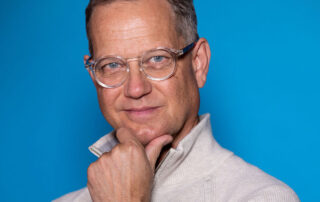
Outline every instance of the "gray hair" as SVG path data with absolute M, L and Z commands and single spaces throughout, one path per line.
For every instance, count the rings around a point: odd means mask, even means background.
M 176 30 L 178 34 L 182 36 L 186 42 L 186 43 L 190 43 L 194 41 L 198 38 L 197 27 L 197 19 L 194 6 L 193 4 L 193 0 L 167 0 L 171 7 L 176 18 L 175 23 Z M 108 4 L 117 1 L 121 1 L 119 0 L 90 0 L 85 12 L 86 16 L 86 27 L 87 35 L 89 43 L 89 50 L 92 57 L 93 55 L 93 50 L 91 38 L 90 33 L 90 20 L 94 7 L 98 6 L 99 5 Z M 133 0 L 121 0 L 124 1 L 135 1 Z

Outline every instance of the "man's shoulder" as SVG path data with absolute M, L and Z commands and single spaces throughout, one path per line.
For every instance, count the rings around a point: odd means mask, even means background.
M 67 194 L 60 197 L 60 198 L 53 200 L 53 202 L 68 202 L 72 201 L 77 202 L 90 202 L 92 201 L 88 190 L 87 187 L 85 187 L 81 189 Z
M 299 199 L 293 190 L 289 186 L 277 179 L 266 173 L 257 167 L 250 164 L 246 162 L 242 159 L 236 155 L 232 155 L 223 162 L 219 167 L 213 174 L 214 181 L 216 184 L 216 189 L 222 189 L 220 190 L 214 190 L 220 193 L 225 193 L 220 196 L 223 198 L 235 199 L 243 201 L 271 201 L 292 202 L 299 201 Z M 224 190 L 228 190 L 227 192 Z

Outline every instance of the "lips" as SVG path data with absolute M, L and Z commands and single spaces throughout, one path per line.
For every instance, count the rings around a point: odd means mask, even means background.
M 124 110 L 124 111 L 130 119 L 137 121 L 143 121 L 148 119 L 157 114 L 157 110 L 158 111 L 160 107 L 155 107 L 143 106 L 145 107 L 132 108 L 128 108 Z
M 141 107 L 137 108 L 128 108 L 124 110 L 127 111 L 140 112 L 145 111 L 151 110 L 157 108 L 159 107 L 157 107 Z

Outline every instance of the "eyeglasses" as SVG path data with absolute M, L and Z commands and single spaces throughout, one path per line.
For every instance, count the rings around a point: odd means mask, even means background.
M 114 88 L 118 87 L 124 83 L 128 76 L 130 69 L 128 63 L 132 61 L 138 61 L 140 65 L 139 70 L 144 73 L 147 78 L 151 80 L 160 81 L 165 80 L 171 77 L 174 73 L 176 69 L 176 61 L 178 57 L 185 55 L 188 51 L 192 49 L 197 41 L 197 40 L 182 49 L 178 50 L 167 48 L 160 47 L 144 52 L 141 57 L 131 58 L 123 58 L 120 56 L 106 56 L 96 60 L 95 62 L 91 57 L 86 61 L 85 68 L 90 71 L 91 71 L 97 83 L 103 87 L 108 88 Z

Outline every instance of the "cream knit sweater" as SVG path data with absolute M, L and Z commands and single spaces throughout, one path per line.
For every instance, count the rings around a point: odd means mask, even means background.
M 152 202 L 212 202 L 295 202 L 300 201 L 295 192 L 282 182 L 265 173 L 258 168 L 247 163 L 229 151 L 221 147 L 215 140 L 212 135 L 209 113 L 201 116 L 199 124 L 181 141 L 176 149 L 171 148 L 164 160 L 157 166 L 152 194 Z M 113 133 L 110 133 L 99 140 L 89 148 L 91 152 L 98 156 L 105 152 L 110 151 L 117 141 Z M 58 202 L 76 201 L 83 202 L 91 201 L 90 195 L 87 188 L 70 193 L 56 200 Z

